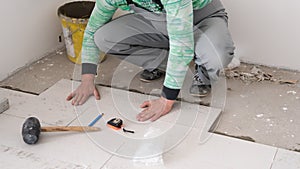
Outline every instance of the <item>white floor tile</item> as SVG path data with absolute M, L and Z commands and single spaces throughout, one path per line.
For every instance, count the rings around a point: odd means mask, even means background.
M 194 129 L 187 139 L 182 142 L 179 146 L 168 152 L 163 155 L 163 162 L 153 160 L 148 161 L 141 161 L 137 162 L 136 160 L 120 158 L 121 157 L 113 157 L 106 165 L 106 169 L 120 169 L 124 168 L 131 169 L 150 169 L 154 168 L 161 169 L 171 169 L 194 168 L 217 169 L 252 169 L 256 168 L 261 169 L 270 169 L 276 150 L 276 148 L 231 138 L 225 136 L 217 135 L 213 135 L 205 144 L 199 145 L 197 140 L 199 131 Z M 144 166 L 140 165 L 144 162 Z
M 101 100 L 96 101 L 92 98 L 84 105 L 76 107 L 76 112 L 80 115 L 78 118 L 81 125 L 88 125 L 98 114 L 102 113 L 106 114 L 102 118 L 96 125 L 102 129 L 101 133 L 90 133 L 89 135 L 94 141 L 96 143 L 105 150 L 114 154 L 125 157 L 146 157 L 160 154 L 172 148 L 182 141 L 192 129 L 193 127 L 200 128 L 204 136 L 208 137 L 208 130 L 219 115 L 220 114 L 220 110 L 205 107 L 199 105 L 186 103 L 182 102 L 178 102 L 171 113 L 152 123 L 148 122 L 139 122 L 136 120 L 136 116 L 142 109 L 138 107 L 143 101 L 157 98 L 157 97 L 140 94 L 117 89 L 113 89 L 104 87 L 100 87 Z M 135 134 L 125 133 L 121 130 L 115 131 L 106 126 L 106 122 L 115 117 L 123 119 L 125 129 L 134 130 Z M 77 125 L 79 124 L 73 123 L 70 125 Z M 68 83 L 66 80 L 64 83 Z
M 248 169 L 258 168 L 261 169 L 269 169 L 271 165 L 276 149 L 276 148 L 245 141 L 237 139 L 219 135 L 212 135 L 210 139 L 204 144 L 196 145 L 197 143 L 198 132 L 196 129 L 185 142 L 172 152 L 166 157 L 166 161 L 172 162 L 176 159 L 182 159 L 176 161 L 177 165 L 186 166 L 186 160 L 188 159 L 190 167 L 204 164 L 206 168 L 217 169 L 221 168 L 224 169 L 241 169 L 239 168 Z
M 53 159 L 48 157 L 44 157 L 38 154 L 36 154 L 32 152 L 28 152 L 23 149 L 16 148 L 14 147 L 10 147 L 2 145 L 0 145 L 0 168 L 3 169 L 14 169 L 18 168 L 33 169 L 39 169 L 54 168 L 61 169 L 65 168 L 80 169 L 85 169 L 89 166 L 84 166 L 76 164 L 71 163 L 66 161 L 62 161 L 58 159 Z
M 271 169 L 300 169 L 300 154 L 299 152 L 295 152 L 282 149 L 278 149 L 278 151 L 277 153 Z
M 28 102 L 34 103 L 32 102 L 35 102 L 36 104 L 37 99 L 36 101 L 37 96 L 31 94 L 23 93 L 6 89 L 4 89 L 0 88 L 0 94 L 3 98 L 4 97 L 8 98 L 10 106 L 8 110 L 3 113 L 8 114 L 15 115 L 17 116 L 24 117 L 35 114 L 35 113 L 33 110 L 33 105 L 37 105 L 35 104 L 33 104 L 29 105 Z
M 66 125 L 76 118 L 76 114 L 74 113 L 73 106 L 69 103 L 65 101 L 65 97 L 58 97 L 53 94 L 48 96 L 47 95 L 41 96 L 37 96 L 29 94 L 4 89 L 0 89 L 0 94 L 8 98 L 10 103 L 10 108 L 3 113 L 7 114 L 25 118 L 32 116 L 38 117 L 40 121 L 48 124 L 55 125 Z M 50 92 L 59 94 L 63 91 L 53 91 L 50 87 Z

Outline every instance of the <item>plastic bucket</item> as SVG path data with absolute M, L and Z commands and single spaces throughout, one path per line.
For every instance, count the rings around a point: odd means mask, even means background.
M 77 2 L 72 2 L 64 4 L 63 6 L 59 7 L 57 12 L 61 22 L 67 51 L 67 57 L 73 62 L 79 64 L 81 63 L 81 50 L 84 33 L 84 31 L 87 25 L 88 21 L 89 18 L 95 5 L 95 2 L 89 1 L 75 1 Z M 100 53 L 100 61 L 103 61 L 105 58 L 105 54 L 101 52 Z

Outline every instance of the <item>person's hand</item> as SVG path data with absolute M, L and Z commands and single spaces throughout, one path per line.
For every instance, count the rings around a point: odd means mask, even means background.
M 82 75 L 82 81 L 80 85 L 77 89 L 67 96 L 66 100 L 68 101 L 72 100 L 72 105 L 76 105 L 75 106 L 84 104 L 88 98 L 92 95 L 94 95 L 97 100 L 100 100 L 100 95 L 96 87 L 95 88 L 94 79 L 94 75 L 92 74 L 86 74 Z
M 141 108 L 145 108 L 142 112 L 137 115 L 137 120 L 140 121 L 145 121 L 150 119 L 150 121 L 154 121 L 158 119 L 162 116 L 167 114 L 170 112 L 175 101 L 173 100 L 169 100 L 163 97 L 161 97 L 158 99 L 147 101 L 140 105 Z

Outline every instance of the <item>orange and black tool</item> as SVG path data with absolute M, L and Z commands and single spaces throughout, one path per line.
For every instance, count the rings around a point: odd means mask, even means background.
M 134 131 L 128 130 L 127 130 L 123 127 L 123 123 L 122 119 L 118 118 L 114 118 L 112 119 L 107 122 L 107 126 L 115 130 L 119 130 L 121 129 L 125 132 L 134 133 Z
M 112 119 L 107 122 L 107 126 L 115 130 L 118 130 L 122 128 L 123 122 L 120 118 L 114 118 Z

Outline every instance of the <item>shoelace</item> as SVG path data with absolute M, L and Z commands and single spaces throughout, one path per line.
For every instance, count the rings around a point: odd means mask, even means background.
M 193 78 L 194 80 L 194 84 L 200 85 L 204 84 L 204 83 L 197 73 L 196 73 Z
M 196 68 L 195 72 L 193 80 L 194 79 L 193 81 L 195 85 L 210 85 L 210 78 L 209 80 L 208 74 L 205 68 L 205 67 L 200 66 L 196 65 L 195 70 Z

